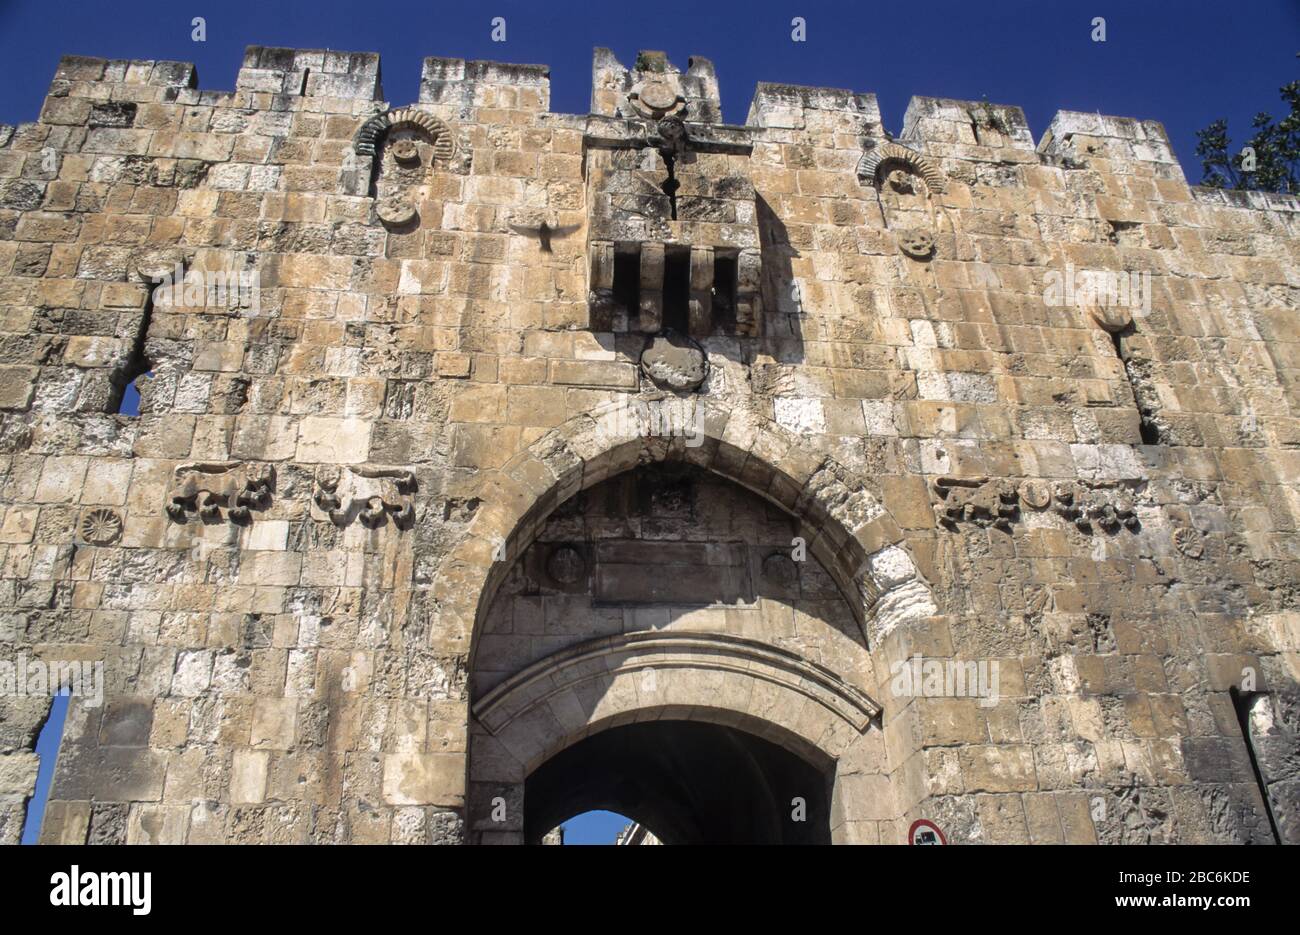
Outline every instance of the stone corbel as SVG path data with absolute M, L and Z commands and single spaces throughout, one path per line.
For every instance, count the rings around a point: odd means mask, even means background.
M 167 496 L 166 513 L 176 523 L 186 523 L 191 514 L 197 514 L 204 523 L 213 524 L 225 520 L 237 525 L 248 525 L 253 519 L 252 511 L 264 511 L 271 505 L 274 470 L 270 464 L 231 462 L 188 463 L 177 466 L 173 473 L 173 481 Z
M 692 246 L 690 256 L 690 289 L 688 313 L 688 325 L 690 336 L 697 338 L 708 338 L 712 331 L 712 290 L 714 282 L 714 251 L 712 247 L 702 246 Z
M 763 307 L 762 302 L 762 271 L 760 250 L 755 249 L 745 249 L 740 251 L 737 263 L 736 304 L 737 332 L 750 336 L 757 336 L 760 332 Z
M 418 486 L 413 472 L 405 468 L 363 464 L 346 466 L 320 465 L 316 472 L 316 488 L 312 500 L 314 518 L 327 518 L 337 526 L 344 527 L 358 520 L 368 528 L 379 528 L 386 524 L 390 515 L 396 528 L 407 529 L 415 523 L 414 495 Z
M 639 331 L 648 334 L 656 334 L 663 328 L 663 309 L 664 245 L 660 243 L 644 243 L 640 247 Z

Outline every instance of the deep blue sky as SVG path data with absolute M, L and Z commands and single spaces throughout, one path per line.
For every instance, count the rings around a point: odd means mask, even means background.
M 897 133 L 910 95 L 944 96 L 1023 106 L 1036 139 L 1059 108 L 1161 120 L 1166 124 L 1190 181 L 1201 177 L 1194 155 L 1195 130 L 1224 115 L 1241 146 L 1250 117 L 1261 108 L 1281 112 L 1276 88 L 1300 75 L 1300 1 L 1248 0 L 1244 3 L 1156 0 L 1020 0 L 911 3 L 699 0 L 656 0 L 567 3 L 503 0 L 485 2 L 302 0 L 0 0 L 0 61 L 5 62 L 5 81 L 0 84 L 0 123 L 34 120 L 60 54 L 194 61 L 204 89 L 232 89 L 244 45 L 255 44 L 381 52 L 386 98 L 395 105 L 414 101 L 422 56 L 442 55 L 551 65 L 553 110 L 585 113 L 589 107 L 591 47 L 606 44 L 628 64 L 640 48 L 663 49 L 682 66 L 691 53 L 713 58 L 720 78 L 725 117 L 743 123 L 756 81 L 765 80 L 876 92 L 888 128 Z M 795 15 L 807 19 L 808 42 L 792 43 L 789 23 Z M 490 41 L 490 19 L 499 15 L 507 18 L 507 42 Z M 1091 42 L 1091 18 L 1107 18 L 1107 42 Z M 192 42 L 190 20 L 206 17 L 207 42 Z
M 565 831 L 565 845 L 612 845 L 621 831 L 630 822 L 628 818 L 610 811 L 591 811 L 576 816 L 563 823 Z

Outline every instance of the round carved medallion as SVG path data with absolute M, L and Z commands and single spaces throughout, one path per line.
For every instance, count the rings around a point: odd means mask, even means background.
M 898 238 L 900 249 L 907 255 L 916 259 L 927 259 L 933 254 L 935 247 L 933 235 L 925 229 L 916 228 L 912 229 L 899 231 Z
M 376 212 L 381 221 L 390 225 L 401 225 L 409 223 L 416 217 L 415 207 L 408 202 L 397 197 L 389 197 L 379 201 L 376 206 Z
M 1052 497 L 1051 489 L 1046 482 L 1033 480 L 1025 480 L 1019 486 L 1019 493 L 1021 501 L 1030 508 L 1038 510 L 1044 509 L 1050 505 Z
M 1204 552 L 1204 542 L 1200 534 L 1194 529 L 1187 527 L 1179 527 L 1173 531 L 1172 537 L 1175 545 L 1180 552 L 1189 558 L 1196 559 L 1200 558 Z
M 641 369 L 658 387 L 681 392 L 695 391 L 703 382 L 708 370 L 707 359 L 702 349 L 691 338 L 676 334 L 655 336 L 641 356 Z
M 647 107 L 657 110 L 668 110 L 677 102 L 677 95 L 675 91 L 668 83 L 661 81 L 650 81 L 643 85 L 640 92 L 640 98 Z
M 547 574 L 556 582 L 563 585 L 575 584 L 586 572 L 586 563 L 581 553 L 575 547 L 565 545 L 557 548 L 552 552 L 547 561 Z
M 91 511 L 83 517 L 80 528 L 82 538 L 87 542 L 94 545 L 103 546 L 111 545 L 119 539 L 123 530 L 123 523 L 120 517 L 110 509 L 103 508 Z
M 793 560 L 785 552 L 775 552 L 764 558 L 762 565 L 762 577 L 781 588 L 789 588 L 796 584 L 798 577 L 797 569 Z
M 398 140 L 392 144 L 391 151 L 394 158 L 397 162 L 405 165 L 418 164 L 420 160 L 418 145 L 412 140 Z
M 686 102 L 674 84 L 661 78 L 653 78 L 645 81 L 628 95 L 628 100 L 637 111 L 644 116 L 657 119 L 672 113 L 680 112 Z

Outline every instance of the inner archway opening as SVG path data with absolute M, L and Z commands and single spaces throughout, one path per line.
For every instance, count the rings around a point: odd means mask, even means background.
M 645 826 L 664 844 L 830 844 L 830 775 L 783 747 L 745 731 L 715 723 L 681 720 L 654 720 L 608 728 L 571 745 L 537 767 L 526 779 L 524 798 L 525 841 L 539 845 L 547 832 L 574 816 L 596 809 L 618 812 Z

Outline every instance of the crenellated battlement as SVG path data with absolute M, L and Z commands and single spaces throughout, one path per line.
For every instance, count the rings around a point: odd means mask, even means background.
M 252 46 L 246 50 L 233 91 L 200 90 L 195 66 L 185 62 L 116 60 L 67 55 L 59 63 L 38 123 L 57 126 L 103 125 L 126 119 L 111 112 L 129 105 L 176 104 L 365 115 L 385 108 L 379 54 Z M 1059 111 L 1036 144 L 1021 107 L 917 96 L 908 103 L 897 140 L 935 159 L 1080 168 L 1092 160 L 1136 167 L 1167 180 L 1185 180 L 1164 128 L 1156 121 L 1068 111 Z M 549 67 L 431 56 L 422 62 L 418 103 L 443 117 L 480 110 L 550 113 Z M 874 94 L 841 89 L 759 82 L 744 125 L 775 140 L 826 134 L 855 134 L 866 140 L 892 140 Z M 611 50 L 598 47 L 593 54 L 591 116 L 643 119 L 654 111 L 638 108 L 639 86 L 665 78 L 681 89 L 685 120 L 703 125 L 722 124 L 719 80 L 710 60 L 694 56 L 682 72 L 660 52 L 641 52 L 632 67 L 623 66 Z M 1290 200 L 1261 197 L 1217 198 L 1202 194 L 1203 199 L 1239 207 L 1289 210 Z M 0 129 L 0 147 L 24 140 L 31 131 Z

